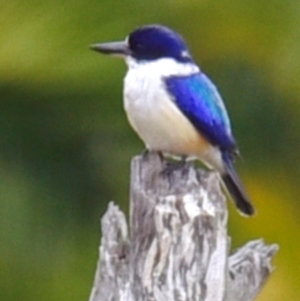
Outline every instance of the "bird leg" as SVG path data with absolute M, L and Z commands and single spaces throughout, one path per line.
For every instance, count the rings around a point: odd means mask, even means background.
M 191 165 L 190 161 L 188 161 L 186 156 L 181 156 L 181 159 L 178 161 L 165 161 L 164 167 L 160 174 L 163 176 L 169 177 L 173 172 L 177 170 L 181 170 L 183 173 L 187 172 L 187 171 Z

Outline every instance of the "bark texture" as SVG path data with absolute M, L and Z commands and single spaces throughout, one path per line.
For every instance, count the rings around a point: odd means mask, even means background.
M 228 216 L 226 200 L 220 189 L 219 179 L 217 173 L 201 171 L 188 163 L 178 168 L 166 167 L 166 161 L 153 152 L 133 158 L 131 169 L 130 224 L 130 236 L 129 234 L 125 216 L 116 205 L 110 203 L 107 211 L 102 220 L 102 237 L 98 264 L 93 288 L 89 301 L 151 301 L 186 301 L 253 301 L 272 271 L 270 260 L 278 249 L 277 245 L 266 246 L 262 240 L 251 241 L 229 257 L 230 241 L 227 235 L 227 220 Z

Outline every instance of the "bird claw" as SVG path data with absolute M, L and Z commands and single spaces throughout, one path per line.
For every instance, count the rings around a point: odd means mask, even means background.
M 182 158 L 179 162 L 169 161 L 165 162 L 165 165 L 163 169 L 160 173 L 162 176 L 169 177 L 174 172 L 178 170 L 181 170 L 182 173 L 186 173 L 189 169 L 191 165 L 191 163 L 187 161 L 186 162 L 186 157 L 182 157 Z

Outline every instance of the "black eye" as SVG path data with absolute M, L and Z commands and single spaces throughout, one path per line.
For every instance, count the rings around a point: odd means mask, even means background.
M 143 45 L 139 43 L 138 42 L 135 46 L 136 51 L 137 50 L 139 50 L 143 49 Z

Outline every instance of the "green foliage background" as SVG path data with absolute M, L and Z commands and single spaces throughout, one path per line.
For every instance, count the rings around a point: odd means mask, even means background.
M 298 300 L 300 296 L 300 201 L 300 164 L 299 160 L 300 102 L 300 6 L 297 0 L 204 0 L 116 1 L 13 0 L 0 3 L 0 150 L 0 300 L 39 300 L 50 301 L 87 300 L 93 281 L 99 237 L 99 219 L 111 199 L 116 200 L 124 210 L 128 209 L 128 180 L 130 158 L 144 148 L 129 126 L 122 108 L 122 81 L 126 68 L 123 62 L 99 55 L 88 50 L 88 45 L 95 42 L 123 39 L 133 28 L 146 23 L 162 23 L 179 31 L 185 37 L 196 60 L 218 86 L 225 100 L 243 157 L 237 167 L 257 208 L 258 215 L 250 220 L 239 216 L 231 204 L 229 228 L 234 249 L 251 239 L 263 237 L 268 243 L 279 242 L 280 250 L 275 259 L 276 270 L 257 300 Z

